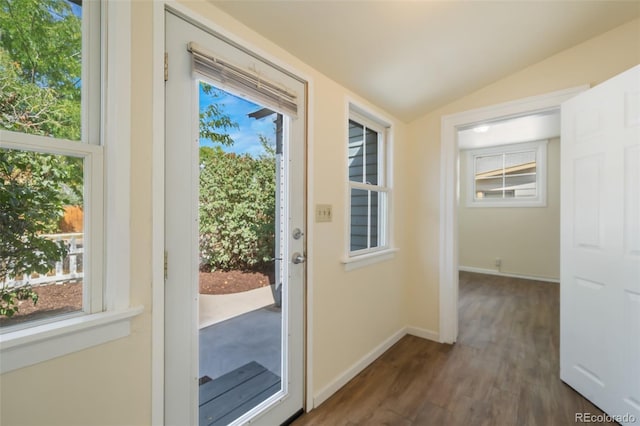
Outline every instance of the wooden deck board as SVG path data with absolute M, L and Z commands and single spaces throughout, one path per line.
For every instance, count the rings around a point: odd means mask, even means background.
M 211 380 L 199 386 L 199 405 L 202 406 L 213 399 L 243 383 L 266 370 L 263 366 L 256 362 L 250 362 L 214 380 Z
M 258 363 L 254 361 L 218 378 L 203 384 L 200 388 L 200 398 L 199 421 L 200 426 L 214 426 L 226 424 L 245 413 L 280 389 L 280 378 L 276 375 Z
M 225 426 L 227 425 L 265 400 L 279 391 L 281 387 L 279 378 L 273 385 L 266 389 L 236 408 L 228 414 L 212 423 L 210 426 Z

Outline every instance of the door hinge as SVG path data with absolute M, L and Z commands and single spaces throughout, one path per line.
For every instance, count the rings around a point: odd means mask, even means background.
M 168 253 L 166 250 L 164 253 L 164 279 L 167 280 L 168 278 Z
M 164 55 L 164 80 L 165 82 L 168 81 L 168 52 L 165 52 Z

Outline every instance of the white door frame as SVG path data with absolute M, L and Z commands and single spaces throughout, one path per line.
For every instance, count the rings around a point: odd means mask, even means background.
M 165 393 L 164 389 L 165 349 L 164 331 L 165 312 L 164 281 L 165 219 L 164 215 L 165 203 L 165 97 L 164 74 L 165 30 L 165 12 L 168 7 L 179 12 L 224 36 L 244 49 L 250 51 L 305 81 L 307 85 L 307 115 L 306 150 L 307 154 L 306 177 L 307 194 L 306 209 L 306 295 L 304 310 L 305 331 L 304 344 L 305 395 L 303 400 L 306 410 L 313 409 L 313 371 L 312 367 L 313 341 L 313 256 L 312 251 L 314 234 L 312 224 L 314 219 L 313 210 L 307 207 L 313 204 L 313 174 L 312 163 L 307 160 L 313 157 L 313 104 L 314 83 L 312 77 L 224 28 L 174 0 L 155 0 L 153 4 L 153 22 L 152 119 L 153 125 L 152 150 L 152 295 L 151 390 L 151 425 L 164 425 L 164 409 Z
M 165 306 L 164 269 L 165 230 L 165 100 L 164 73 L 165 31 L 165 1 L 153 1 L 153 27 L 152 108 L 153 137 L 152 144 L 152 288 L 151 379 L 151 424 L 155 426 L 164 425 L 164 405 L 165 395 L 164 390 L 165 352 L 164 328 Z
M 459 192 L 459 150 L 457 138 L 457 129 L 478 123 L 525 115 L 560 108 L 561 103 L 589 88 L 589 84 L 576 87 L 481 108 L 444 116 L 441 120 L 441 168 L 440 214 L 439 313 L 439 341 L 443 343 L 453 343 L 457 340 L 458 328 L 458 216 Z

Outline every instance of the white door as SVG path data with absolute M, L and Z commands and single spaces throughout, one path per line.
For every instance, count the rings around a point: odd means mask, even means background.
M 165 298 L 165 421 L 166 425 L 185 425 L 210 424 L 199 418 L 199 344 L 198 311 L 199 234 L 198 223 L 199 179 L 199 77 L 193 73 L 192 55 L 187 49 L 188 43 L 193 42 L 239 69 L 249 71 L 296 94 L 297 118 L 283 114 L 282 151 L 279 185 L 282 189 L 279 194 L 280 225 L 276 231 L 282 235 L 279 245 L 281 252 L 282 297 L 280 331 L 280 383 L 277 392 L 235 420 L 225 418 L 224 423 L 233 420 L 233 424 L 255 423 L 269 425 L 280 424 L 303 408 L 303 347 L 304 257 L 300 255 L 294 263 L 295 254 L 304 254 L 304 240 L 305 90 L 305 83 L 219 36 L 167 10 L 166 15 L 166 50 L 168 54 L 168 79 L 166 83 L 166 130 L 165 199 L 167 272 Z M 235 93 L 252 101 L 250 94 Z
M 640 65 L 562 104 L 561 197 L 561 324 L 560 357 L 561 379 L 582 394 L 597 406 L 623 425 L 640 421 Z

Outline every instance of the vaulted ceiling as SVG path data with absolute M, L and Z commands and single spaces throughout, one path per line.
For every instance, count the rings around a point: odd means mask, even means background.
M 339 83 L 405 121 L 410 121 L 434 109 L 506 76 L 640 16 L 640 1 L 342 1 L 299 0 L 295 1 L 229 1 L 209 0 L 216 6 Z

